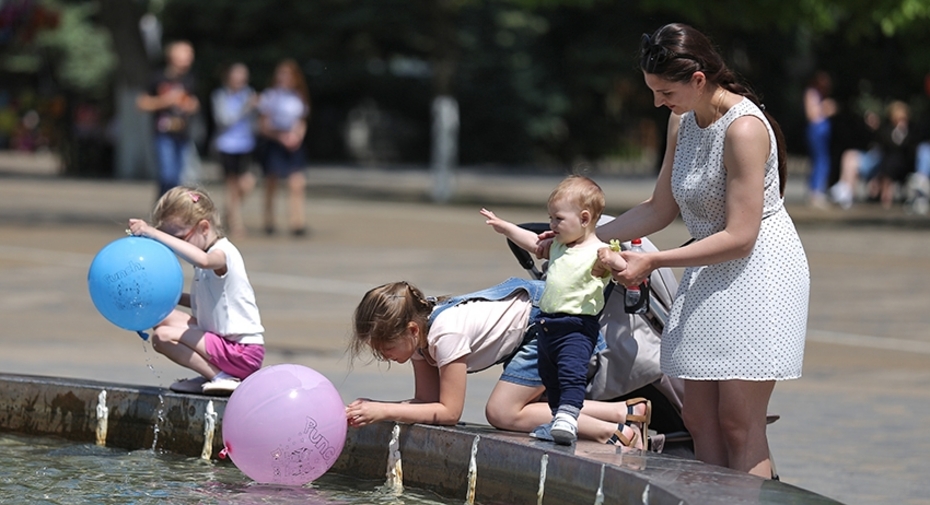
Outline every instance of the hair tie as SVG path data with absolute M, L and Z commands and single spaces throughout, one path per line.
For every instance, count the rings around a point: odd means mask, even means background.
M 194 203 L 196 203 L 199 201 L 200 197 L 200 195 L 192 191 L 188 191 L 188 194 Z

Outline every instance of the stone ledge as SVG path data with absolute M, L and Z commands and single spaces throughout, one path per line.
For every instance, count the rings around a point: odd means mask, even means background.
M 451 427 L 420 425 L 396 425 L 399 433 L 397 446 L 404 485 L 431 490 L 441 495 L 486 504 L 538 503 L 539 493 L 543 495 L 542 503 L 611 503 L 663 505 L 766 504 L 838 504 L 833 500 L 781 482 L 768 481 L 692 460 L 586 442 L 566 448 L 480 425 L 462 425 Z M 102 392 L 106 390 L 107 426 L 105 430 L 105 445 L 128 449 L 155 448 L 192 456 L 214 457 L 222 447 L 221 422 L 227 399 L 175 393 L 165 389 L 50 377 L 0 374 L 0 431 L 42 436 L 55 436 L 93 444 L 100 433 L 97 412 Z M 332 471 L 367 479 L 386 479 L 390 443 L 396 426 L 392 423 L 383 423 L 360 429 L 350 429 L 344 450 Z M 215 411 L 218 419 L 212 444 L 205 444 L 205 420 L 210 410 Z

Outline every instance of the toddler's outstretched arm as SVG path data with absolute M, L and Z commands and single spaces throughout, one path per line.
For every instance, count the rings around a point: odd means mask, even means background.
M 538 234 L 522 228 L 510 222 L 499 218 L 492 212 L 483 208 L 479 211 L 486 219 L 486 223 L 494 228 L 495 231 L 504 235 L 520 247 L 525 250 L 532 253 L 537 253 Z

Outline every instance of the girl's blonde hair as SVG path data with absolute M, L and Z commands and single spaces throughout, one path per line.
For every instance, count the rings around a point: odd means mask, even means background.
M 186 226 L 194 226 L 202 220 L 207 220 L 214 229 L 219 237 L 223 236 L 219 212 L 215 204 L 206 192 L 196 188 L 183 186 L 178 186 L 171 189 L 161 196 L 156 203 L 153 213 L 154 226 L 159 229 L 169 222 L 180 224 Z
M 367 347 L 378 361 L 386 361 L 382 350 L 386 345 L 397 340 L 406 334 L 408 323 L 413 322 L 420 327 L 418 348 L 425 348 L 428 329 L 428 319 L 436 302 L 427 299 L 419 289 L 409 283 L 403 281 L 385 284 L 372 289 L 367 292 L 357 307 L 354 314 L 354 334 L 348 349 L 353 359 L 358 357 Z
M 591 221 L 596 224 L 598 221 L 605 207 L 605 197 L 603 192 L 599 185 L 591 179 L 582 175 L 571 175 L 562 180 L 558 186 L 552 192 L 548 200 L 548 205 L 558 201 L 566 201 L 578 206 L 582 210 L 588 210 L 591 214 Z

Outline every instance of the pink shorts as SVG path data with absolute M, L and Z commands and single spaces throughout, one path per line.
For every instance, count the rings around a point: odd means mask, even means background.
M 204 340 L 206 351 L 209 356 L 209 362 L 224 372 L 240 379 L 244 379 L 261 368 L 265 352 L 264 346 L 259 344 L 242 344 L 230 341 L 211 332 L 204 332 Z

